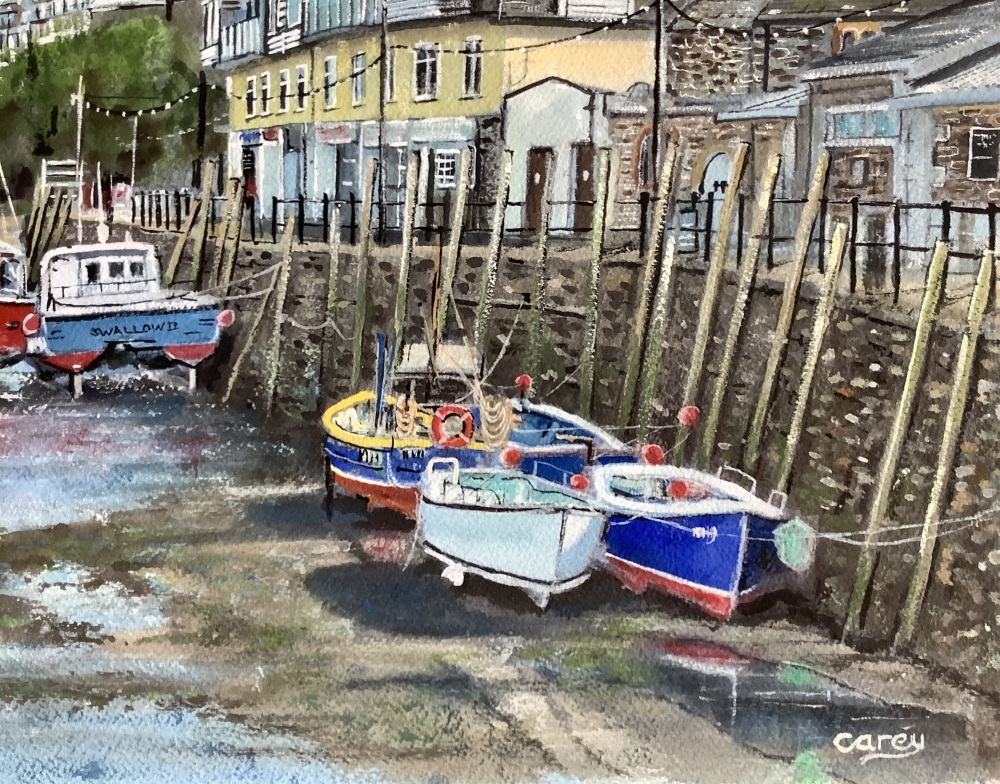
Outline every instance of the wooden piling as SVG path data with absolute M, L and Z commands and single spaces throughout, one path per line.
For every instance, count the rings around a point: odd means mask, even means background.
M 995 255 L 987 249 L 983 255 L 954 372 L 951 397 L 946 415 L 934 480 L 921 531 L 919 553 L 902 612 L 900 626 L 894 641 L 894 648 L 908 645 L 911 640 L 928 581 L 944 498 L 951 474 L 966 409 L 980 329 L 991 293 L 991 278 Z
M 167 266 L 162 277 L 162 285 L 168 287 L 172 285 L 181 261 L 185 247 L 201 208 L 201 199 L 196 197 L 192 201 L 186 220 L 176 242 Z
M 531 309 L 528 327 L 528 346 L 527 365 L 529 374 L 537 379 L 541 373 L 544 311 L 547 285 L 546 268 L 548 249 L 548 238 L 551 210 L 553 172 L 554 160 L 550 151 L 546 156 L 545 177 L 536 249 L 533 288 L 531 298 Z
M 675 142 L 670 140 L 665 151 L 661 169 L 653 218 L 651 240 L 647 249 L 644 272 L 639 293 L 628 357 L 617 424 L 621 433 L 627 427 L 631 417 L 646 337 L 650 304 L 660 267 L 659 258 L 665 222 L 673 188 L 678 150 Z
M 722 357 L 709 410 L 702 436 L 697 462 L 699 469 L 707 468 L 714 448 L 722 407 L 727 389 L 740 333 L 742 329 L 759 259 L 763 236 L 769 220 L 776 181 L 781 161 L 780 153 L 772 153 L 767 160 L 762 180 L 759 184 L 758 198 L 751 224 L 749 243 L 739 269 L 737 290 Z
M 339 204 L 332 207 L 331 230 L 329 236 L 329 267 L 326 304 L 324 326 L 322 334 L 321 352 L 318 373 L 320 388 L 320 398 L 322 402 L 326 371 L 332 350 L 335 336 L 337 332 L 335 324 L 337 299 L 340 272 L 341 214 Z
M 469 185 L 469 178 L 471 163 L 471 149 L 467 147 L 460 154 L 456 197 L 453 209 L 448 245 L 442 263 L 440 282 L 440 295 L 437 300 L 438 304 L 434 338 L 435 345 L 439 345 L 444 338 L 450 302 L 453 298 L 453 283 L 459 259 Z
M 703 287 L 695 333 L 695 342 L 682 396 L 682 406 L 692 406 L 697 404 L 698 392 L 709 341 L 711 337 L 713 319 L 724 270 L 730 230 L 749 145 L 742 143 L 736 148 L 729 181 L 720 210 L 717 231 Z M 687 431 L 682 428 L 678 433 L 675 448 L 675 458 L 678 465 L 683 464 Z
M 29 262 L 34 258 L 37 240 L 51 194 L 51 186 L 45 186 L 44 188 L 38 187 L 35 193 L 29 220 L 26 230 L 26 236 L 25 249 Z
M 509 197 L 509 186 L 513 155 L 511 151 L 505 150 L 501 156 L 498 178 L 498 188 L 495 203 L 485 269 L 483 275 L 476 321 L 474 342 L 477 356 L 482 359 L 485 355 L 488 345 L 488 331 L 499 267 L 506 210 Z
M 762 385 L 750 429 L 743 458 L 744 468 L 751 473 L 755 470 L 759 457 L 760 444 L 781 363 L 784 357 L 795 312 L 796 304 L 813 231 L 824 191 L 829 160 L 829 155 L 823 152 L 818 159 L 810 188 L 797 230 L 792 260 L 786 280 L 776 326 L 773 333 L 771 347 Z
M 226 403 L 230 398 L 236 381 L 238 377 L 243 363 L 253 347 L 255 337 L 266 312 L 268 303 L 272 298 L 282 268 L 278 265 L 272 272 L 267 289 L 268 294 L 263 296 L 253 320 L 245 336 L 243 344 L 230 370 L 225 392 L 222 397 L 221 402 Z
M 237 181 L 234 205 L 227 228 L 227 232 L 225 245 L 226 251 L 223 264 L 218 283 L 224 293 L 228 295 L 228 291 L 231 281 L 242 238 L 242 224 L 244 209 L 245 181 L 241 178 Z
M 274 320 L 268 356 L 265 392 L 265 418 L 269 417 L 272 410 L 279 368 L 281 336 L 284 308 L 291 271 L 292 247 L 295 230 L 295 213 L 290 208 L 286 214 L 286 225 L 281 247 L 281 265 L 276 287 L 274 291 Z
M 419 179 L 420 157 L 415 150 L 410 155 L 407 166 L 402 233 L 402 241 L 400 268 L 398 278 L 394 312 L 393 335 L 396 340 L 396 363 L 402 357 L 401 346 L 405 331 L 409 288 L 409 276 L 412 259 Z
M 51 249 L 59 245 L 63 236 L 71 214 L 73 203 L 73 198 L 67 192 L 56 215 L 52 229 L 44 245 L 41 249 L 39 257 L 40 258 Z
M 595 200 L 591 233 L 591 257 L 589 270 L 584 331 L 583 350 L 580 362 L 580 415 L 586 418 L 590 418 L 593 401 L 593 390 L 595 378 L 595 357 L 597 334 L 601 258 L 603 254 L 605 235 L 605 224 L 608 205 L 608 189 L 610 173 L 610 150 L 602 147 L 597 154 L 596 165 Z
M 205 164 L 201 196 L 201 205 L 200 216 L 195 234 L 195 244 L 193 249 L 191 282 L 192 288 L 196 290 L 201 288 L 201 274 L 205 255 L 209 225 L 211 218 L 211 199 L 215 168 L 215 160 L 210 158 Z
M 676 235 L 671 233 L 667 240 L 664 251 L 650 323 L 647 348 L 643 365 L 637 417 L 637 440 L 640 445 L 646 444 L 651 422 L 652 412 L 652 404 L 660 375 L 660 367 L 667 320 L 669 315 L 672 290 L 672 277 L 676 246 Z
M 809 401 L 812 383 L 835 303 L 838 280 L 841 272 L 848 227 L 843 223 L 837 223 L 833 235 L 823 283 L 815 310 L 806 354 L 801 372 L 788 434 L 778 467 L 774 490 L 787 493 L 792 468 L 803 429 L 806 410 Z
M 229 232 L 229 224 L 234 206 L 238 180 L 231 178 L 227 183 L 225 200 L 221 218 L 220 228 L 217 232 L 213 250 L 211 265 L 208 271 L 208 283 L 207 288 L 213 289 L 218 285 L 221 273 L 226 245 Z
M 64 192 L 60 189 L 56 195 L 55 204 L 50 206 L 50 202 L 46 201 L 40 221 L 40 228 L 33 246 L 30 262 L 31 266 L 29 280 L 29 286 L 37 283 L 39 279 L 40 261 L 45 252 L 59 212 L 63 206 Z
M 878 535 L 885 515 L 899 460 L 912 414 L 929 346 L 932 329 L 940 300 L 949 247 L 945 242 L 938 240 L 930 266 L 903 390 L 897 405 L 890 436 L 880 460 L 880 469 L 871 506 L 844 629 L 844 639 L 858 632 L 861 613 L 872 575 Z
M 363 341 L 367 315 L 369 256 L 371 237 L 371 221 L 373 197 L 376 169 L 374 158 L 369 158 L 366 164 L 364 177 L 362 206 L 360 218 L 360 242 L 357 263 L 356 302 L 353 334 L 352 339 L 352 363 L 351 394 L 359 392 L 362 379 Z

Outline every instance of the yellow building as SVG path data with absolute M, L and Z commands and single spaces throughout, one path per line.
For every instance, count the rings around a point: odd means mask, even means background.
M 590 176 L 573 170 L 593 166 L 592 146 L 603 141 L 597 97 L 624 91 L 637 82 L 652 82 L 653 66 L 652 32 L 635 24 L 591 33 L 593 25 L 569 22 L 499 22 L 493 17 L 469 17 L 459 20 L 413 23 L 387 30 L 385 63 L 379 61 L 382 43 L 379 27 L 347 28 L 278 56 L 263 57 L 234 70 L 230 79 L 230 160 L 241 164 L 266 215 L 272 198 L 294 199 L 303 194 L 317 205 L 323 193 L 336 200 L 359 196 L 359 181 L 365 160 L 385 147 L 385 197 L 388 225 L 398 225 L 407 160 L 412 150 L 422 150 L 421 187 L 443 190 L 455 187 L 457 159 L 464 146 L 476 150 L 473 186 L 487 200 L 498 154 L 511 131 L 524 149 L 515 151 L 514 191 L 527 201 L 528 162 L 532 148 L 552 152 L 546 159 L 554 162 L 556 201 L 570 201 L 578 185 L 592 183 Z M 553 216 L 555 227 L 571 227 L 574 217 L 564 209 Z M 559 132 L 580 126 L 576 136 L 559 138 Z M 534 127 L 541 123 L 538 144 L 533 144 Z M 505 116 L 513 105 L 524 115 Z M 531 89 L 540 91 L 529 100 L 524 97 Z M 516 104 L 509 103 L 512 96 L 523 96 Z M 522 218 L 512 213 L 513 226 Z

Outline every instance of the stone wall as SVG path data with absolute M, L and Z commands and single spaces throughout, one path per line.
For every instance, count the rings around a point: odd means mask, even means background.
M 765 64 L 764 31 L 754 37 L 753 46 L 753 62 L 758 81 L 761 81 L 766 67 L 768 76 L 768 92 L 785 90 L 799 85 L 801 73 L 816 62 L 831 55 L 831 44 L 827 28 L 793 28 L 770 26 L 771 41 Z
M 934 201 L 949 200 L 956 202 L 967 202 L 980 203 L 1000 200 L 1000 182 L 970 180 L 969 174 L 970 135 L 973 127 L 1000 128 L 1000 106 L 995 105 L 938 109 L 934 112 L 939 141 L 935 144 L 933 152 L 933 164 L 938 170 L 938 180 L 933 189 Z
M 685 98 L 700 98 L 719 95 L 737 95 L 749 92 L 754 82 L 753 44 L 739 34 L 707 28 L 703 30 L 688 30 L 669 33 L 667 44 L 665 88 L 669 96 Z

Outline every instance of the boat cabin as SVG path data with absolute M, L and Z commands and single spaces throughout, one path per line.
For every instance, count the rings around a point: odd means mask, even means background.
M 12 246 L 0 242 L 0 299 L 6 300 L 22 298 L 25 294 L 25 266 L 23 262 L 23 257 L 19 250 Z
M 128 303 L 143 295 L 160 295 L 159 266 L 153 245 L 134 243 L 109 243 L 109 244 L 60 248 L 46 254 L 42 267 L 41 294 L 45 309 L 51 311 L 70 306 Z

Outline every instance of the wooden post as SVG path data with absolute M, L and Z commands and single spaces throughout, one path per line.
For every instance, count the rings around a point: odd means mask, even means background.
M 724 399 L 735 354 L 758 264 L 763 236 L 769 222 L 775 185 L 781 161 L 781 155 L 773 152 L 768 158 L 762 180 L 759 184 L 758 199 L 752 221 L 748 247 L 739 269 L 737 291 L 719 370 L 709 411 L 705 424 L 697 462 L 700 469 L 707 468 L 714 447 Z
M 30 216 L 26 230 L 25 251 L 29 260 L 33 259 L 38 236 L 51 193 L 51 186 L 36 188 Z
M 743 458 L 744 468 L 751 473 L 755 470 L 759 457 L 759 449 L 780 366 L 785 354 L 804 269 L 808 256 L 809 247 L 825 186 L 829 157 L 827 153 L 822 153 L 818 159 L 806 203 L 803 209 L 796 235 L 792 262 L 786 279 L 780 308 L 762 385 L 753 417 Z
M 226 252 L 218 283 L 227 296 L 241 242 L 245 189 L 245 181 L 241 178 L 237 182 L 233 208 L 229 220 L 225 245 Z
M 73 203 L 73 197 L 68 194 L 64 200 L 61 208 L 56 218 L 55 224 L 46 244 L 42 250 L 43 254 L 51 248 L 59 245 L 63 236 L 71 214 Z
M 318 376 L 320 385 L 320 398 L 322 399 L 325 378 L 325 373 L 333 345 L 334 337 L 336 333 L 335 326 L 336 309 L 340 270 L 340 248 L 341 240 L 340 221 L 341 217 L 339 205 L 334 205 L 332 211 L 332 219 L 331 231 L 329 235 L 329 267 L 327 297 Z
M 676 235 L 671 233 L 665 247 L 650 324 L 647 349 L 642 374 L 637 419 L 637 441 L 641 445 L 646 443 L 652 415 L 652 402 L 655 396 L 660 370 L 660 364 L 672 290 L 672 275 L 675 257 Z
M 934 480 L 921 531 L 919 554 L 902 612 L 900 626 L 894 642 L 894 648 L 908 645 L 912 637 L 928 581 L 944 497 L 949 481 L 964 418 L 981 324 L 990 298 L 992 268 L 994 259 L 992 251 L 985 250 L 968 313 L 968 322 L 962 340 L 954 372 L 951 397 L 946 415 Z
M 215 159 L 210 159 L 205 164 L 201 197 L 201 214 L 195 236 L 195 243 L 192 260 L 192 287 L 196 290 L 201 288 L 200 281 L 206 247 L 209 224 L 211 217 L 211 200 L 215 166 Z
M 833 235 L 823 283 L 813 317 L 813 322 L 806 354 L 801 373 L 788 435 L 777 471 L 777 479 L 774 486 L 775 490 L 787 493 L 792 468 L 800 440 L 814 375 L 834 307 L 838 280 L 841 272 L 848 228 L 845 223 L 837 223 Z
M 677 145 L 672 139 L 666 148 L 658 184 L 657 198 L 654 211 L 651 241 L 647 250 L 644 273 L 640 288 L 628 356 L 618 420 L 619 431 L 623 433 L 630 419 L 639 375 L 648 324 L 649 307 L 657 277 L 663 231 L 673 186 L 677 154 Z
M 528 326 L 528 354 L 527 359 L 528 373 L 537 379 L 541 372 L 544 310 L 547 286 L 546 267 L 548 248 L 548 237 L 551 214 L 551 199 L 553 175 L 553 156 L 550 151 L 546 156 L 545 178 L 538 231 L 530 318 Z
M 844 630 L 845 640 L 859 629 L 861 612 L 873 572 L 875 549 L 880 528 L 888 506 L 889 497 L 912 414 L 929 345 L 931 333 L 940 298 L 949 249 L 946 243 L 938 240 L 928 272 L 926 286 L 903 390 L 897 405 L 891 433 L 880 461 L 880 469 L 871 506 Z
M 409 291 L 408 284 L 414 240 L 413 233 L 416 214 L 420 159 L 418 152 L 412 151 L 407 165 L 402 237 L 401 257 L 394 312 L 393 333 L 396 340 L 396 363 L 402 355 L 402 342 L 406 325 L 407 301 Z
M 742 142 L 737 148 L 734 157 L 729 181 L 720 210 L 718 227 L 699 305 L 699 313 L 691 362 L 689 367 L 682 398 L 682 406 L 696 405 L 700 381 L 708 345 L 711 335 L 713 318 L 724 269 L 730 230 L 740 184 L 746 160 L 748 145 Z M 688 435 L 686 429 L 681 428 L 678 432 L 675 450 L 676 463 L 681 466 L 684 460 L 684 443 Z
M 57 192 L 55 204 L 50 207 L 48 200 L 43 206 L 43 211 L 40 221 L 40 229 L 33 245 L 31 260 L 31 266 L 29 284 L 37 283 L 40 277 L 39 270 L 41 258 L 44 254 L 49 242 L 49 238 L 52 232 L 58 213 L 61 209 L 63 201 L 63 190 Z
M 509 186 L 513 155 L 512 151 L 506 150 L 501 155 L 498 186 L 491 228 L 491 234 L 481 288 L 475 330 L 475 342 L 476 356 L 484 358 L 488 347 L 488 330 L 501 254 L 505 216 L 509 197 Z
M 280 345 L 284 308 L 291 271 L 292 247 L 295 230 L 295 215 L 293 210 L 289 209 L 286 214 L 286 227 L 282 238 L 280 274 L 274 292 L 275 298 L 273 310 L 274 319 L 267 364 L 268 370 L 265 389 L 265 418 L 269 417 L 272 410 L 280 359 Z
M 228 402 L 243 363 L 252 349 L 255 337 L 266 312 L 267 306 L 275 289 L 281 268 L 277 267 L 273 270 L 267 290 L 268 294 L 263 297 L 249 329 L 246 334 L 243 345 L 232 366 L 226 386 L 226 390 L 222 398 L 222 403 Z
M 440 291 L 434 337 L 434 344 L 439 345 L 444 337 L 452 294 L 454 278 L 459 260 L 462 232 L 468 195 L 471 160 L 471 149 L 467 147 L 460 154 L 456 197 L 453 209 L 449 241 L 442 265 L 440 283 Z
M 580 415 L 586 418 L 590 418 L 593 399 L 593 391 L 595 376 L 595 356 L 597 335 L 600 274 L 601 261 L 604 245 L 610 171 L 610 149 L 603 148 L 597 152 L 596 168 L 595 199 L 591 233 L 591 261 L 589 270 L 584 333 L 583 352 L 580 363 Z
M 163 274 L 162 283 L 165 287 L 171 286 L 182 258 L 185 247 L 201 207 L 201 202 L 200 198 L 195 198 L 191 205 L 183 227 L 176 242 L 167 267 Z
M 351 388 L 352 394 L 360 391 L 362 368 L 364 330 L 367 318 L 367 306 L 369 263 L 369 254 L 371 238 L 371 219 L 374 185 L 376 171 L 374 158 L 369 158 L 366 164 L 360 220 L 360 240 L 357 264 L 356 301 L 354 328 L 352 339 L 352 365 Z
M 220 230 L 216 232 L 216 239 L 213 249 L 212 262 L 209 271 L 207 288 L 213 289 L 218 285 L 222 268 L 225 249 L 229 231 L 229 225 L 234 207 L 238 180 L 230 178 L 226 190 L 226 198 L 223 209 Z

